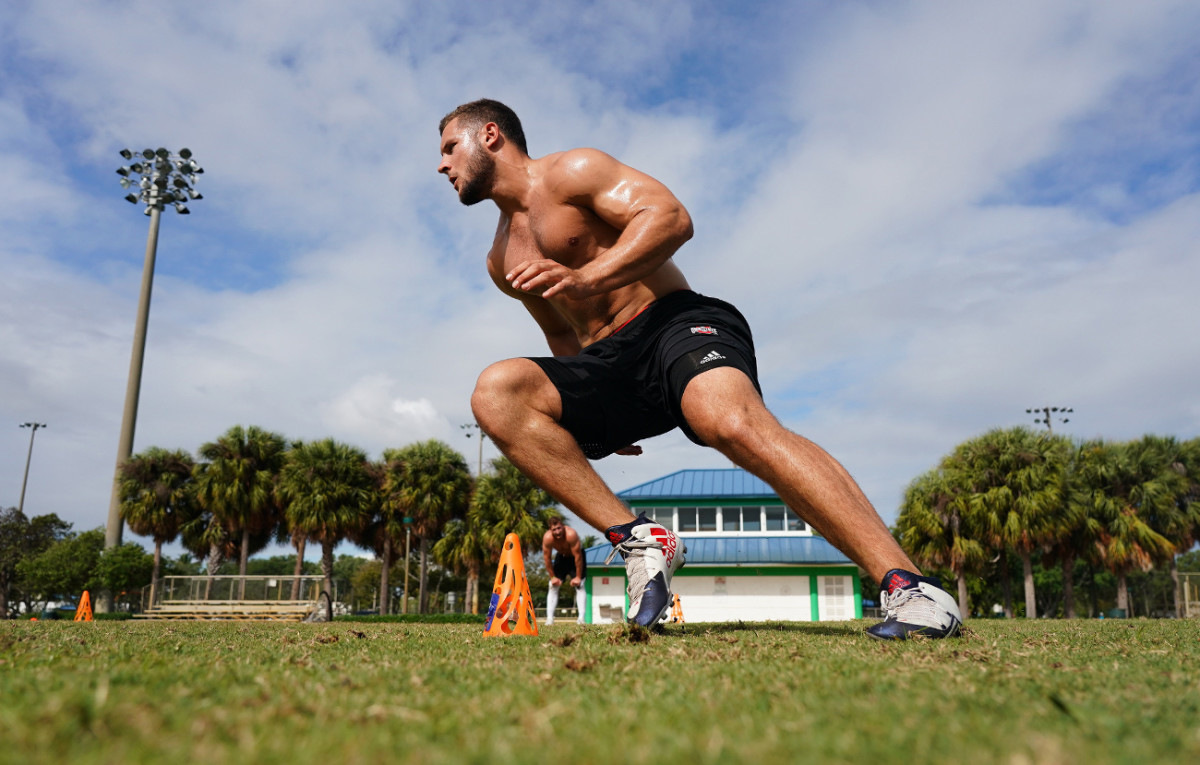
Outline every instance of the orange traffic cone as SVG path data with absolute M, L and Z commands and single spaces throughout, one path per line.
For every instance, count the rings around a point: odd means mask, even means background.
M 685 622 L 682 611 L 680 598 L 678 594 L 674 594 L 672 612 L 672 617 L 671 619 L 672 623 L 679 623 L 681 624 Z
M 537 623 L 522 557 L 519 536 L 511 532 L 505 539 L 500 558 L 498 569 L 483 636 L 521 635 L 538 635 Z M 510 619 L 515 619 L 515 627 L 510 623 Z
M 93 615 L 89 592 L 84 590 L 73 621 L 93 621 Z

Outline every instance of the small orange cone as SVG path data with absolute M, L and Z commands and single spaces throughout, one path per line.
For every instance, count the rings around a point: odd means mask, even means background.
M 89 622 L 93 621 L 93 615 L 89 592 L 84 590 L 80 602 L 74 617 L 74 621 L 85 621 Z
M 537 623 L 522 557 L 519 536 L 511 532 L 504 541 L 483 636 L 526 635 L 538 635 Z M 510 619 L 515 619 L 515 626 L 510 623 Z
M 680 598 L 678 594 L 674 594 L 673 602 L 671 623 L 679 623 L 681 624 L 685 622 L 682 611 Z

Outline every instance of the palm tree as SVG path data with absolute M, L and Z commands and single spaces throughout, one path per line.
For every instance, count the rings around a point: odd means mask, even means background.
M 245 577 L 252 533 L 268 530 L 278 522 L 278 513 L 275 487 L 286 453 L 287 445 L 283 436 L 255 427 L 234 426 L 215 441 L 203 444 L 198 453 L 209 463 L 197 479 L 197 496 L 202 505 L 212 512 L 217 522 L 221 523 L 231 535 L 240 535 L 239 576 Z
M 287 521 L 295 532 L 322 545 L 323 588 L 332 600 L 333 554 L 336 545 L 368 522 L 373 511 L 372 504 L 375 498 L 366 455 L 361 450 L 329 439 L 295 444 L 288 454 L 280 474 L 279 489 L 284 502 Z
M 1160 496 L 1146 495 L 1141 504 L 1140 510 L 1148 525 L 1168 541 L 1171 549 L 1155 558 L 1155 563 L 1167 565 L 1174 587 L 1175 613 L 1180 613 L 1182 596 L 1175 556 L 1190 549 L 1196 540 L 1196 533 L 1200 520 L 1200 503 L 1195 501 L 1198 486 L 1196 457 L 1187 443 L 1180 443 L 1175 438 L 1147 435 L 1133 445 L 1143 475 L 1155 475 L 1154 490 L 1160 492 Z
M 986 547 L 980 538 L 977 519 L 972 515 L 972 505 L 962 476 L 947 468 L 948 458 L 940 467 L 919 477 L 907 488 L 897 523 L 900 544 L 919 566 L 950 569 L 955 574 L 960 612 L 970 614 L 966 578 L 968 573 L 977 573 L 988 558 Z
M 504 456 L 491 461 L 492 471 L 479 479 L 473 505 L 479 508 L 484 529 L 483 538 L 497 556 L 508 533 L 517 533 L 525 551 L 540 550 L 542 538 L 546 528 L 546 513 L 555 507 L 553 498 L 535 484 Z
M 1023 566 L 1026 612 L 1028 618 L 1036 618 L 1036 598 L 1032 567 L 1032 553 L 1053 538 L 1056 518 L 1062 515 L 1065 500 L 1064 481 L 1069 443 L 1064 437 L 1038 433 L 1022 427 L 1004 430 L 998 429 L 960 445 L 950 457 L 969 482 L 973 515 L 977 515 L 991 546 L 999 550 L 1014 550 L 1021 559 Z
M 1200 538 L 1200 437 L 1181 443 L 1178 454 L 1178 460 L 1171 467 L 1184 476 L 1186 488 L 1177 499 L 1180 507 L 1181 522 L 1175 527 L 1172 541 L 1176 543 L 1177 554 L 1187 552 Z M 1176 615 L 1183 613 L 1183 601 L 1184 595 L 1177 565 L 1177 555 L 1172 555 L 1170 563 L 1170 571 L 1174 586 L 1174 605 Z
M 1110 443 L 1098 440 L 1085 443 L 1080 451 L 1072 500 L 1100 523 L 1095 552 L 1103 563 L 1116 577 L 1118 585 L 1117 607 L 1129 613 L 1127 574 L 1135 568 L 1148 571 L 1156 559 L 1162 559 L 1173 551 L 1172 543 L 1151 527 L 1147 519 L 1166 502 L 1173 501 L 1168 488 L 1163 485 L 1161 468 L 1142 442 Z
M 383 503 L 384 482 L 387 476 L 387 465 L 382 462 L 370 462 L 367 467 L 374 493 L 373 514 L 366 524 L 350 536 L 355 543 L 365 548 L 374 550 L 381 560 L 379 614 L 391 613 L 391 595 L 390 572 L 396 553 L 402 546 L 405 533 L 405 511 L 394 503 Z
M 162 545 L 173 541 L 178 537 L 181 525 L 192 517 L 194 504 L 191 491 L 194 466 L 194 461 L 190 454 L 181 450 L 170 451 L 157 447 L 152 447 L 143 452 L 133 456 L 121 465 L 119 475 L 120 514 L 135 534 L 152 537 L 155 544 L 150 596 L 150 604 L 155 603 L 160 575 Z
M 434 559 L 438 564 L 452 569 L 456 574 L 466 572 L 466 590 L 465 597 L 470 613 L 478 614 L 478 589 L 481 570 L 489 549 L 484 545 L 480 534 L 481 530 L 478 520 L 478 514 L 469 509 L 465 518 L 453 518 L 445 525 L 442 537 L 433 545 L 432 552 Z
M 432 439 L 400 448 L 385 451 L 383 457 L 386 468 L 381 499 L 384 506 L 402 518 L 406 515 L 412 518 L 412 532 L 420 541 L 420 567 L 418 609 L 421 614 L 426 610 L 426 585 L 430 544 L 450 518 L 462 515 L 468 504 L 471 487 L 471 477 L 464 457 L 441 440 Z

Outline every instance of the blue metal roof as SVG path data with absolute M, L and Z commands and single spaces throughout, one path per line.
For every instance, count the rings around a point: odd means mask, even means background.
M 623 491 L 617 495 L 620 499 L 630 502 L 654 499 L 667 499 L 776 497 L 774 490 L 765 482 L 740 468 L 726 469 L 685 469 Z
M 783 536 L 715 536 L 685 536 L 680 539 L 687 548 L 686 561 L 687 565 L 755 565 L 852 564 L 852 561 L 821 537 L 795 535 Z M 604 561 L 613 547 L 606 542 L 584 550 L 587 567 L 605 567 Z M 624 566 L 624 561 L 619 553 L 608 566 Z

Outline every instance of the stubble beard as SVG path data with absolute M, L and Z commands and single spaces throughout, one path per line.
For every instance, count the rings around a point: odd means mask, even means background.
M 478 151 L 472 154 L 467 165 L 467 171 L 466 178 L 460 178 L 463 184 L 459 192 L 460 202 L 466 206 L 470 206 L 478 203 L 488 198 L 493 185 L 495 174 L 495 161 L 491 156 L 482 151 Z

